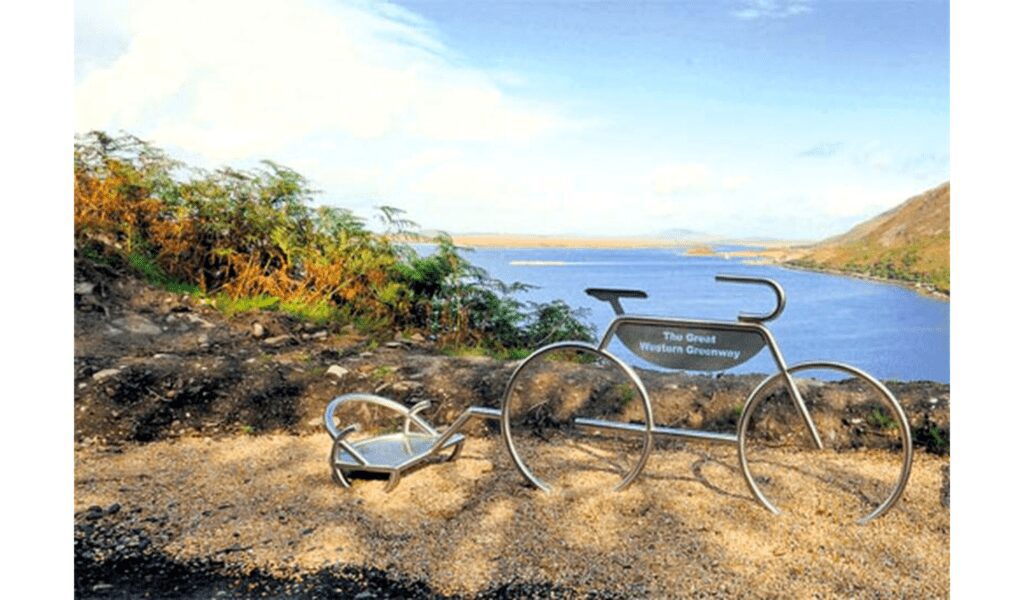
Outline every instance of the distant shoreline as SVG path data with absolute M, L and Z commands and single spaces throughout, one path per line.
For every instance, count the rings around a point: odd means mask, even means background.
M 847 271 L 835 269 L 812 267 L 777 261 L 769 259 L 766 263 L 792 270 L 826 274 L 853 278 L 878 283 L 897 285 L 916 292 L 921 295 L 946 302 L 950 302 L 950 294 L 921 283 L 911 281 L 878 277 L 854 271 Z
M 721 256 L 725 258 L 738 258 L 788 269 L 843 276 L 863 280 L 896 285 L 915 291 L 921 295 L 949 302 L 949 294 L 914 282 L 895 279 L 888 279 L 851 271 L 823 268 L 814 268 L 790 263 L 790 259 L 798 255 L 806 242 L 792 241 L 759 241 L 743 240 L 739 241 L 721 240 L 713 241 L 694 239 L 688 240 L 633 237 L 587 237 L 523 235 L 479 234 L 475 235 L 453 235 L 452 240 L 458 246 L 484 248 L 570 248 L 593 249 L 629 249 L 674 248 L 687 250 L 687 255 L 700 256 Z M 745 246 L 753 249 L 719 252 L 713 251 L 713 247 L 719 245 Z
M 654 238 L 646 237 L 589 237 L 499 234 L 452 235 L 453 242 L 458 246 L 488 248 L 585 248 L 589 249 L 670 248 L 691 248 L 701 246 L 711 246 L 724 244 L 757 247 L 767 247 L 790 246 L 795 242 L 763 241 L 733 241 L 727 240 Z

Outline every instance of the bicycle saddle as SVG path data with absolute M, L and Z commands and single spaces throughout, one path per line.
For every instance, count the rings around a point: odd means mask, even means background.
M 616 289 L 602 288 L 586 288 L 585 293 L 601 301 L 611 301 L 620 298 L 647 298 L 648 296 L 646 292 L 639 290 Z
M 643 299 L 648 297 L 645 291 L 637 290 L 617 289 L 601 288 L 586 288 L 585 293 L 601 301 L 605 301 L 610 303 L 616 315 L 623 315 L 624 311 L 619 301 L 620 298 L 636 298 Z

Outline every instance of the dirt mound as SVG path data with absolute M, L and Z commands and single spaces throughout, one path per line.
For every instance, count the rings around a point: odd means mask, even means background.
M 105 266 L 82 259 L 76 261 L 75 326 L 75 405 L 76 441 L 92 443 L 146 442 L 173 437 L 322 431 L 322 411 L 331 398 L 346 392 L 373 392 L 412 404 L 424 398 L 434 402 L 424 415 L 435 424 L 449 423 L 469 405 L 497 407 L 516 363 L 480 357 L 455 358 L 439 353 L 428 340 L 419 335 L 380 343 L 347 328 L 317 327 L 274 312 L 260 312 L 226 318 L 203 301 L 157 289 Z M 734 432 L 743 403 L 762 377 L 753 375 L 711 377 L 639 370 L 653 401 L 658 424 Z M 949 452 L 949 386 L 930 382 L 888 383 L 907 412 L 918 445 L 940 454 Z M 602 383 L 585 365 L 555 362 L 537 395 L 561 395 L 566 381 L 595 390 L 591 403 L 607 397 L 612 382 Z M 855 394 L 856 382 L 839 382 L 813 387 L 807 393 L 808 404 L 822 406 L 822 413 L 843 414 L 844 403 Z M 840 442 L 851 449 L 865 444 L 852 438 Z M 625 414 L 627 420 L 639 420 L 643 414 Z

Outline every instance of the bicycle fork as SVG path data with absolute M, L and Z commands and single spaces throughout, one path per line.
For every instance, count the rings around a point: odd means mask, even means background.
M 800 394 L 795 382 L 787 369 L 783 364 L 782 371 L 787 389 L 812 438 L 816 449 L 820 450 L 824 447 L 817 429 L 810 415 L 805 402 Z

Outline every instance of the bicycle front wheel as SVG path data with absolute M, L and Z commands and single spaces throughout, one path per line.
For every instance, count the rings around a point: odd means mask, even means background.
M 546 491 L 556 488 L 567 489 L 626 488 L 642 470 L 653 447 L 653 416 L 647 391 L 632 368 L 613 355 L 584 343 L 562 342 L 541 348 L 525 359 L 514 371 L 506 387 L 502 401 L 501 428 L 503 439 L 517 469 L 531 485 Z
M 912 460 L 912 439 L 908 420 L 898 401 L 884 385 L 863 371 L 841 363 L 813 362 L 794 365 L 787 370 L 818 432 L 823 448 L 818 451 L 786 383 L 785 373 L 778 373 L 764 380 L 750 395 L 741 414 L 738 427 L 740 465 L 747 485 L 757 501 L 774 513 L 781 512 L 778 505 L 807 516 L 830 515 L 842 519 L 854 516 L 859 523 L 865 524 L 889 511 L 902 495 L 910 476 Z

